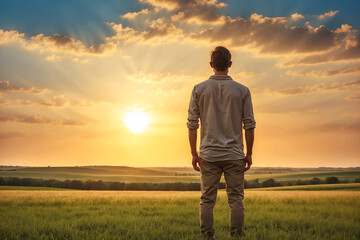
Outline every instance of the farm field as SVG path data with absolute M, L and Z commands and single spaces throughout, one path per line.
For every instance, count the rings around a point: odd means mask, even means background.
M 344 184 L 330 184 L 310 185 L 290 186 L 286 186 L 274 187 L 262 188 L 250 189 L 248 190 L 265 191 L 332 191 L 336 190 L 349 191 L 360 191 L 360 183 L 346 183 Z
M 175 182 L 192 183 L 199 182 L 199 174 L 191 168 L 139 168 L 127 167 L 105 166 L 90 166 L 86 167 L 40 167 L 14 168 L 14 171 L 0 171 L 0 177 L 38 178 L 64 180 L 92 180 L 115 181 L 130 183 L 137 183 L 141 182 L 154 183 Z M 272 178 L 277 181 L 298 180 L 308 180 L 316 177 L 323 180 L 327 177 L 337 177 L 341 181 L 345 181 L 354 182 L 356 178 L 360 178 L 360 170 L 323 170 L 315 169 L 310 171 L 309 169 L 279 169 L 275 168 L 271 169 L 267 168 L 263 169 L 259 168 L 253 168 L 244 175 L 247 181 L 257 179 L 263 181 Z
M 122 191 L 43 191 L 1 190 L 0 195 L 0 239 L 170 239 L 199 239 L 199 222 L 198 217 L 200 192 L 162 192 Z M 245 190 L 246 221 L 245 221 L 246 239 L 360 239 L 360 191 L 269 191 Z M 217 239 L 231 239 L 228 235 L 228 221 L 229 215 L 225 191 L 219 191 L 218 201 L 214 211 L 216 234 Z
M 57 191 L 72 191 L 73 189 L 56 188 L 48 187 L 43 187 L 25 186 L 1 186 L 0 184 L 0 190 L 19 190 L 32 191 L 36 190 L 37 191 L 50 191 L 48 190 Z

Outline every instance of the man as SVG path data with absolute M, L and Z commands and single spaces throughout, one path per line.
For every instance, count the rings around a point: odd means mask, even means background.
M 244 208 L 243 204 L 244 192 L 244 171 L 248 170 L 252 164 L 252 150 L 254 138 L 254 133 L 255 123 L 250 92 L 247 87 L 233 80 L 228 74 L 228 69 L 232 65 L 230 51 L 224 47 L 218 46 L 211 53 L 211 60 L 210 65 L 213 69 L 214 73 L 209 79 L 196 85 L 193 89 L 189 106 L 187 126 L 189 130 L 189 139 L 191 150 L 193 168 L 201 173 L 201 192 L 200 213 L 201 235 L 210 239 L 215 239 L 214 235 L 213 220 L 213 210 L 216 201 L 218 185 L 223 172 L 226 183 L 226 188 L 230 210 L 230 232 L 232 236 L 242 236 L 246 234 L 243 229 L 244 217 Z M 201 126 L 200 156 L 199 157 L 196 150 L 197 134 L 197 130 L 199 127 L 199 117 Z M 242 127 L 244 127 L 247 151 L 245 156 L 243 149 L 243 140 Z

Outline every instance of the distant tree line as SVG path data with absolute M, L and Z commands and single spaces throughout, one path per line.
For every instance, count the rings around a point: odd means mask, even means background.
M 28 178 L 8 177 L 0 177 L 0 185 L 17 186 L 32 186 L 47 187 L 62 188 L 84 190 L 143 190 L 166 191 L 200 191 L 200 183 L 184 183 L 180 182 L 168 183 L 134 183 L 112 182 L 107 182 L 100 180 L 96 181 L 90 180 L 85 181 L 77 180 L 64 180 L 64 181 L 52 179 L 47 180 L 47 179 Z
M 112 182 L 105 182 L 101 180 L 96 181 L 90 180 L 85 181 L 77 180 L 65 180 L 63 181 L 52 179 L 22 178 L 14 177 L 0 177 L 0 185 L 17 186 L 32 186 L 47 187 L 62 188 L 84 190 L 136 190 L 159 191 L 200 191 L 200 183 L 184 183 L 180 182 L 168 183 L 134 183 Z M 257 188 L 270 187 L 285 186 L 304 185 L 327 184 L 331 184 L 340 183 L 337 177 L 328 177 L 324 180 L 315 177 L 309 180 L 301 180 L 285 181 L 279 182 L 273 179 L 269 179 L 262 182 L 258 179 L 247 181 L 245 179 L 244 186 L 246 188 Z M 225 183 L 220 182 L 219 189 L 225 189 L 226 187 Z M 356 178 L 355 182 L 360 182 L 360 178 Z
M 273 179 L 269 179 L 264 181 L 260 183 L 258 179 L 247 181 L 245 181 L 244 186 L 245 184 L 245 188 L 257 188 L 272 187 L 285 186 L 306 185 L 328 184 L 333 184 L 340 183 L 339 179 L 336 177 L 326 177 L 324 181 L 318 178 L 315 177 L 309 180 L 299 180 L 301 179 L 295 180 L 283 181 L 279 182 Z M 347 181 L 343 181 L 343 183 L 349 182 Z

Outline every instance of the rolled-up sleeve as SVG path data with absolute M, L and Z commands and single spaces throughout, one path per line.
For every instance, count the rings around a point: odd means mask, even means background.
M 194 87 L 192 92 L 189 106 L 188 113 L 187 125 L 188 129 L 198 129 L 199 127 L 199 121 L 200 113 L 198 104 L 198 100 L 196 92 L 196 88 Z
M 243 105 L 243 116 L 242 114 L 243 129 L 247 130 L 255 128 L 256 124 L 254 117 L 253 108 L 250 91 L 248 90 L 247 89 L 247 93 L 244 98 Z

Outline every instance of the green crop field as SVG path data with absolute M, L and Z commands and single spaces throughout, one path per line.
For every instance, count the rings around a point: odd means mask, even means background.
M 14 168 L 13 171 L 6 170 L 0 171 L 0 177 L 38 178 L 64 180 L 92 180 L 115 181 L 129 183 L 137 183 L 141 182 L 152 183 L 178 182 L 189 183 L 199 182 L 199 173 L 190 168 L 139 168 L 120 166 L 89 166 L 85 167 L 38 167 Z M 360 178 L 360 170 L 335 170 L 303 169 L 262 168 L 254 168 L 247 172 L 245 176 L 246 180 L 260 179 L 260 182 L 272 178 L 278 181 L 299 180 L 308 180 L 316 177 L 323 180 L 327 177 L 337 177 L 341 181 L 345 181 L 354 182 L 356 178 Z
M 0 195 L 0 239 L 140 239 L 168 239 L 199 239 L 199 222 L 198 217 L 200 192 L 172 192 L 110 191 L 27 191 L 1 190 Z M 245 239 L 313 239 L 341 239 L 348 240 L 360 238 L 360 191 L 253 191 L 245 191 L 245 206 L 246 210 L 245 229 L 247 233 Z M 230 239 L 228 233 L 228 221 L 229 215 L 225 191 L 219 191 L 218 200 L 215 210 L 216 239 Z

